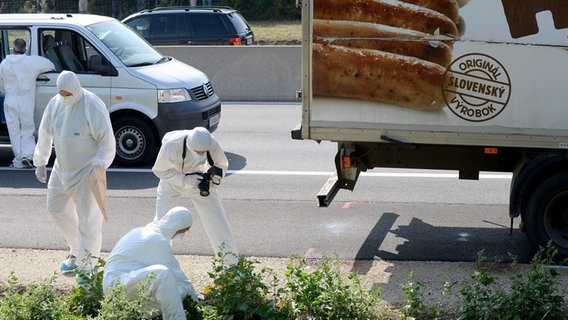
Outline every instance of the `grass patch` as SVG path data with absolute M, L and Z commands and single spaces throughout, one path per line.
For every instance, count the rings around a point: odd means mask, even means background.
M 255 45 L 301 45 L 301 20 L 295 21 L 267 21 L 249 22 L 255 36 Z

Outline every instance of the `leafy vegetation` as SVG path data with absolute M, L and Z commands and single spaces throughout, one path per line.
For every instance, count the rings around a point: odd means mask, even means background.
M 8 285 L 1 297 L 0 304 L 0 319 L 11 320 L 33 320 L 40 319 L 44 320 L 75 319 L 81 319 L 80 317 L 74 316 L 68 307 L 65 298 L 60 297 L 57 293 L 54 285 L 55 275 L 39 283 L 34 283 L 24 286 L 12 272 L 8 279 Z
M 101 308 L 101 304 L 104 298 L 102 283 L 105 261 L 99 257 L 95 266 L 91 266 L 92 273 L 87 273 L 83 271 L 78 271 L 76 280 L 81 278 L 85 283 L 85 285 L 78 286 L 74 288 L 68 298 L 69 308 L 75 314 L 82 316 L 96 316 Z M 92 261 L 89 257 L 89 262 Z
M 560 290 L 556 281 L 558 274 L 556 270 L 547 266 L 553 264 L 555 251 L 551 248 L 542 250 L 532 259 L 531 268 L 527 273 L 520 270 L 517 262 L 513 263 L 512 268 L 517 271 L 510 278 L 510 288 L 505 288 L 490 275 L 488 267 L 483 265 L 484 259 L 481 253 L 478 258 L 476 271 L 472 273 L 470 279 L 465 279 L 459 292 L 460 304 L 460 319 L 468 320 L 501 319 L 505 320 L 530 319 L 565 319 L 568 312 L 567 302 L 565 297 L 568 292 Z
M 326 258 L 316 262 L 314 270 L 307 264 L 305 259 L 296 258 L 291 260 L 287 267 L 286 276 L 286 286 L 282 295 L 283 301 L 289 310 L 290 319 L 362 319 L 377 319 L 375 308 L 378 304 L 378 299 L 381 291 L 363 290 L 358 275 L 354 273 L 349 274 L 348 278 L 349 282 L 345 281 L 341 274 L 339 265 Z
M 297 6 L 295 0 L 273 0 L 269 1 L 261 0 L 214 0 L 212 5 L 219 6 L 227 6 L 240 11 L 249 21 L 264 21 L 268 20 L 275 21 L 299 20 L 301 15 L 301 10 Z M 33 13 L 37 12 L 56 13 L 78 13 L 78 0 L 34 0 L 32 1 L 4 1 L 3 13 Z M 179 6 L 189 6 L 189 0 L 118 0 L 118 4 L 120 8 L 120 12 L 114 16 L 120 20 L 131 14 L 144 9 L 150 9 L 156 7 Z M 88 12 L 94 14 L 112 16 L 112 9 L 114 0 L 89 0 L 88 5 Z M 197 5 L 202 6 L 202 1 L 198 0 Z
M 205 300 L 195 301 L 188 296 L 183 302 L 188 319 L 198 320 L 291 319 L 299 320 L 308 319 L 390 319 L 394 320 L 413 319 L 482 319 L 486 320 L 509 319 L 565 319 L 568 312 L 566 288 L 559 287 L 557 270 L 549 267 L 555 254 L 553 249 L 539 251 L 531 263 L 530 269 L 521 267 L 516 261 L 512 265 L 513 273 L 510 277 L 507 286 L 491 275 L 491 263 L 484 261 L 483 252 L 479 253 L 475 269 L 468 278 L 459 283 L 446 284 L 444 292 L 433 305 L 425 305 L 423 294 L 424 282 L 416 280 L 412 271 L 408 276 L 408 281 L 401 286 L 407 300 L 400 310 L 393 309 L 380 299 L 381 290 L 366 290 L 356 273 L 345 274 L 336 258 L 325 257 L 314 261 L 295 256 L 291 257 L 286 267 L 283 279 L 277 277 L 272 269 L 258 267 L 258 261 L 240 256 L 237 264 L 231 267 L 225 266 L 223 257 L 214 258 L 209 276 L 213 285 L 205 288 Z M 77 273 L 86 283 L 75 288 L 69 293 L 58 292 L 55 286 L 55 275 L 39 283 L 23 284 L 12 273 L 6 283 L 0 283 L 0 319 L 12 320 L 59 319 L 71 320 L 88 319 L 139 319 L 155 316 L 157 311 L 152 305 L 146 290 L 152 278 L 138 287 L 136 296 L 129 295 L 121 284 L 104 296 L 102 292 L 102 273 L 105 262 L 100 258 L 92 274 Z M 452 305 L 446 300 L 451 296 L 458 302 Z
M 461 288 L 456 292 L 452 291 L 453 284 L 446 283 L 443 296 L 434 306 L 426 306 L 422 301 L 421 291 L 422 283 L 414 280 L 413 275 L 409 273 L 409 281 L 402 286 L 408 301 L 401 310 L 405 315 L 421 319 L 450 319 L 471 320 L 517 320 L 532 319 L 565 320 L 568 313 L 567 288 L 559 288 L 558 281 L 558 272 L 549 266 L 555 263 L 556 250 L 550 247 L 540 250 L 532 259 L 529 271 L 524 271 L 515 259 L 512 265 L 513 272 L 509 279 L 510 287 L 506 286 L 490 273 L 490 263 L 486 262 L 482 251 L 478 255 L 475 269 L 468 279 L 464 279 L 461 283 Z M 455 309 L 444 306 L 444 298 L 450 295 L 458 296 L 458 303 Z M 562 264 L 566 264 L 566 260 Z

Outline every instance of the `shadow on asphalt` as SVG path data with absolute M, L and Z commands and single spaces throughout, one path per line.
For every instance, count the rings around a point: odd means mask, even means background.
M 534 254 L 531 249 L 524 233 L 517 228 L 513 229 L 511 235 L 509 226 L 498 226 L 486 221 L 488 228 L 458 227 L 442 227 L 429 224 L 418 218 L 413 218 L 408 226 L 401 226 L 391 231 L 399 215 L 391 212 L 384 212 L 366 238 L 356 255 L 356 260 L 369 260 L 380 259 L 390 261 L 419 261 L 474 262 L 482 251 L 487 261 L 512 262 L 516 257 L 520 263 L 529 263 Z M 396 247 L 395 253 L 379 249 L 381 245 L 390 232 L 399 238 L 404 242 Z M 365 265 L 356 267 L 359 273 L 366 274 Z

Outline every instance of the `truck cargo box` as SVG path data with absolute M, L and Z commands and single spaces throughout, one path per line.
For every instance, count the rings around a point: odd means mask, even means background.
M 408 143 L 511 146 L 568 149 L 568 1 L 554 0 L 504 0 L 440 1 L 408 0 L 404 1 L 380 0 L 314 0 L 303 2 L 304 35 L 303 58 L 303 105 L 302 138 L 317 140 L 382 142 L 381 136 Z M 431 3 L 445 5 L 443 9 L 423 7 Z

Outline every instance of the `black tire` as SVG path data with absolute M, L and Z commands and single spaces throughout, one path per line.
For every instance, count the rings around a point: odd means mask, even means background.
M 535 191 L 529 200 L 526 211 L 524 214 L 524 226 L 527 237 L 534 249 L 537 250 L 541 247 L 545 249 L 549 242 L 558 250 L 558 258 L 564 258 L 568 257 L 568 173 L 562 173 L 545 180 Z
M 134 117 L 129 118 L 122 118 L 117 120 L 113 123 L 113 127 L 115 135 L 116 145 L 116 151 L 115 164 L 125 166 L 143 166 L 152 163 L 155 159 L 159 148 L 158 143 L 158 139 L 154 131 L 144 120 Z

